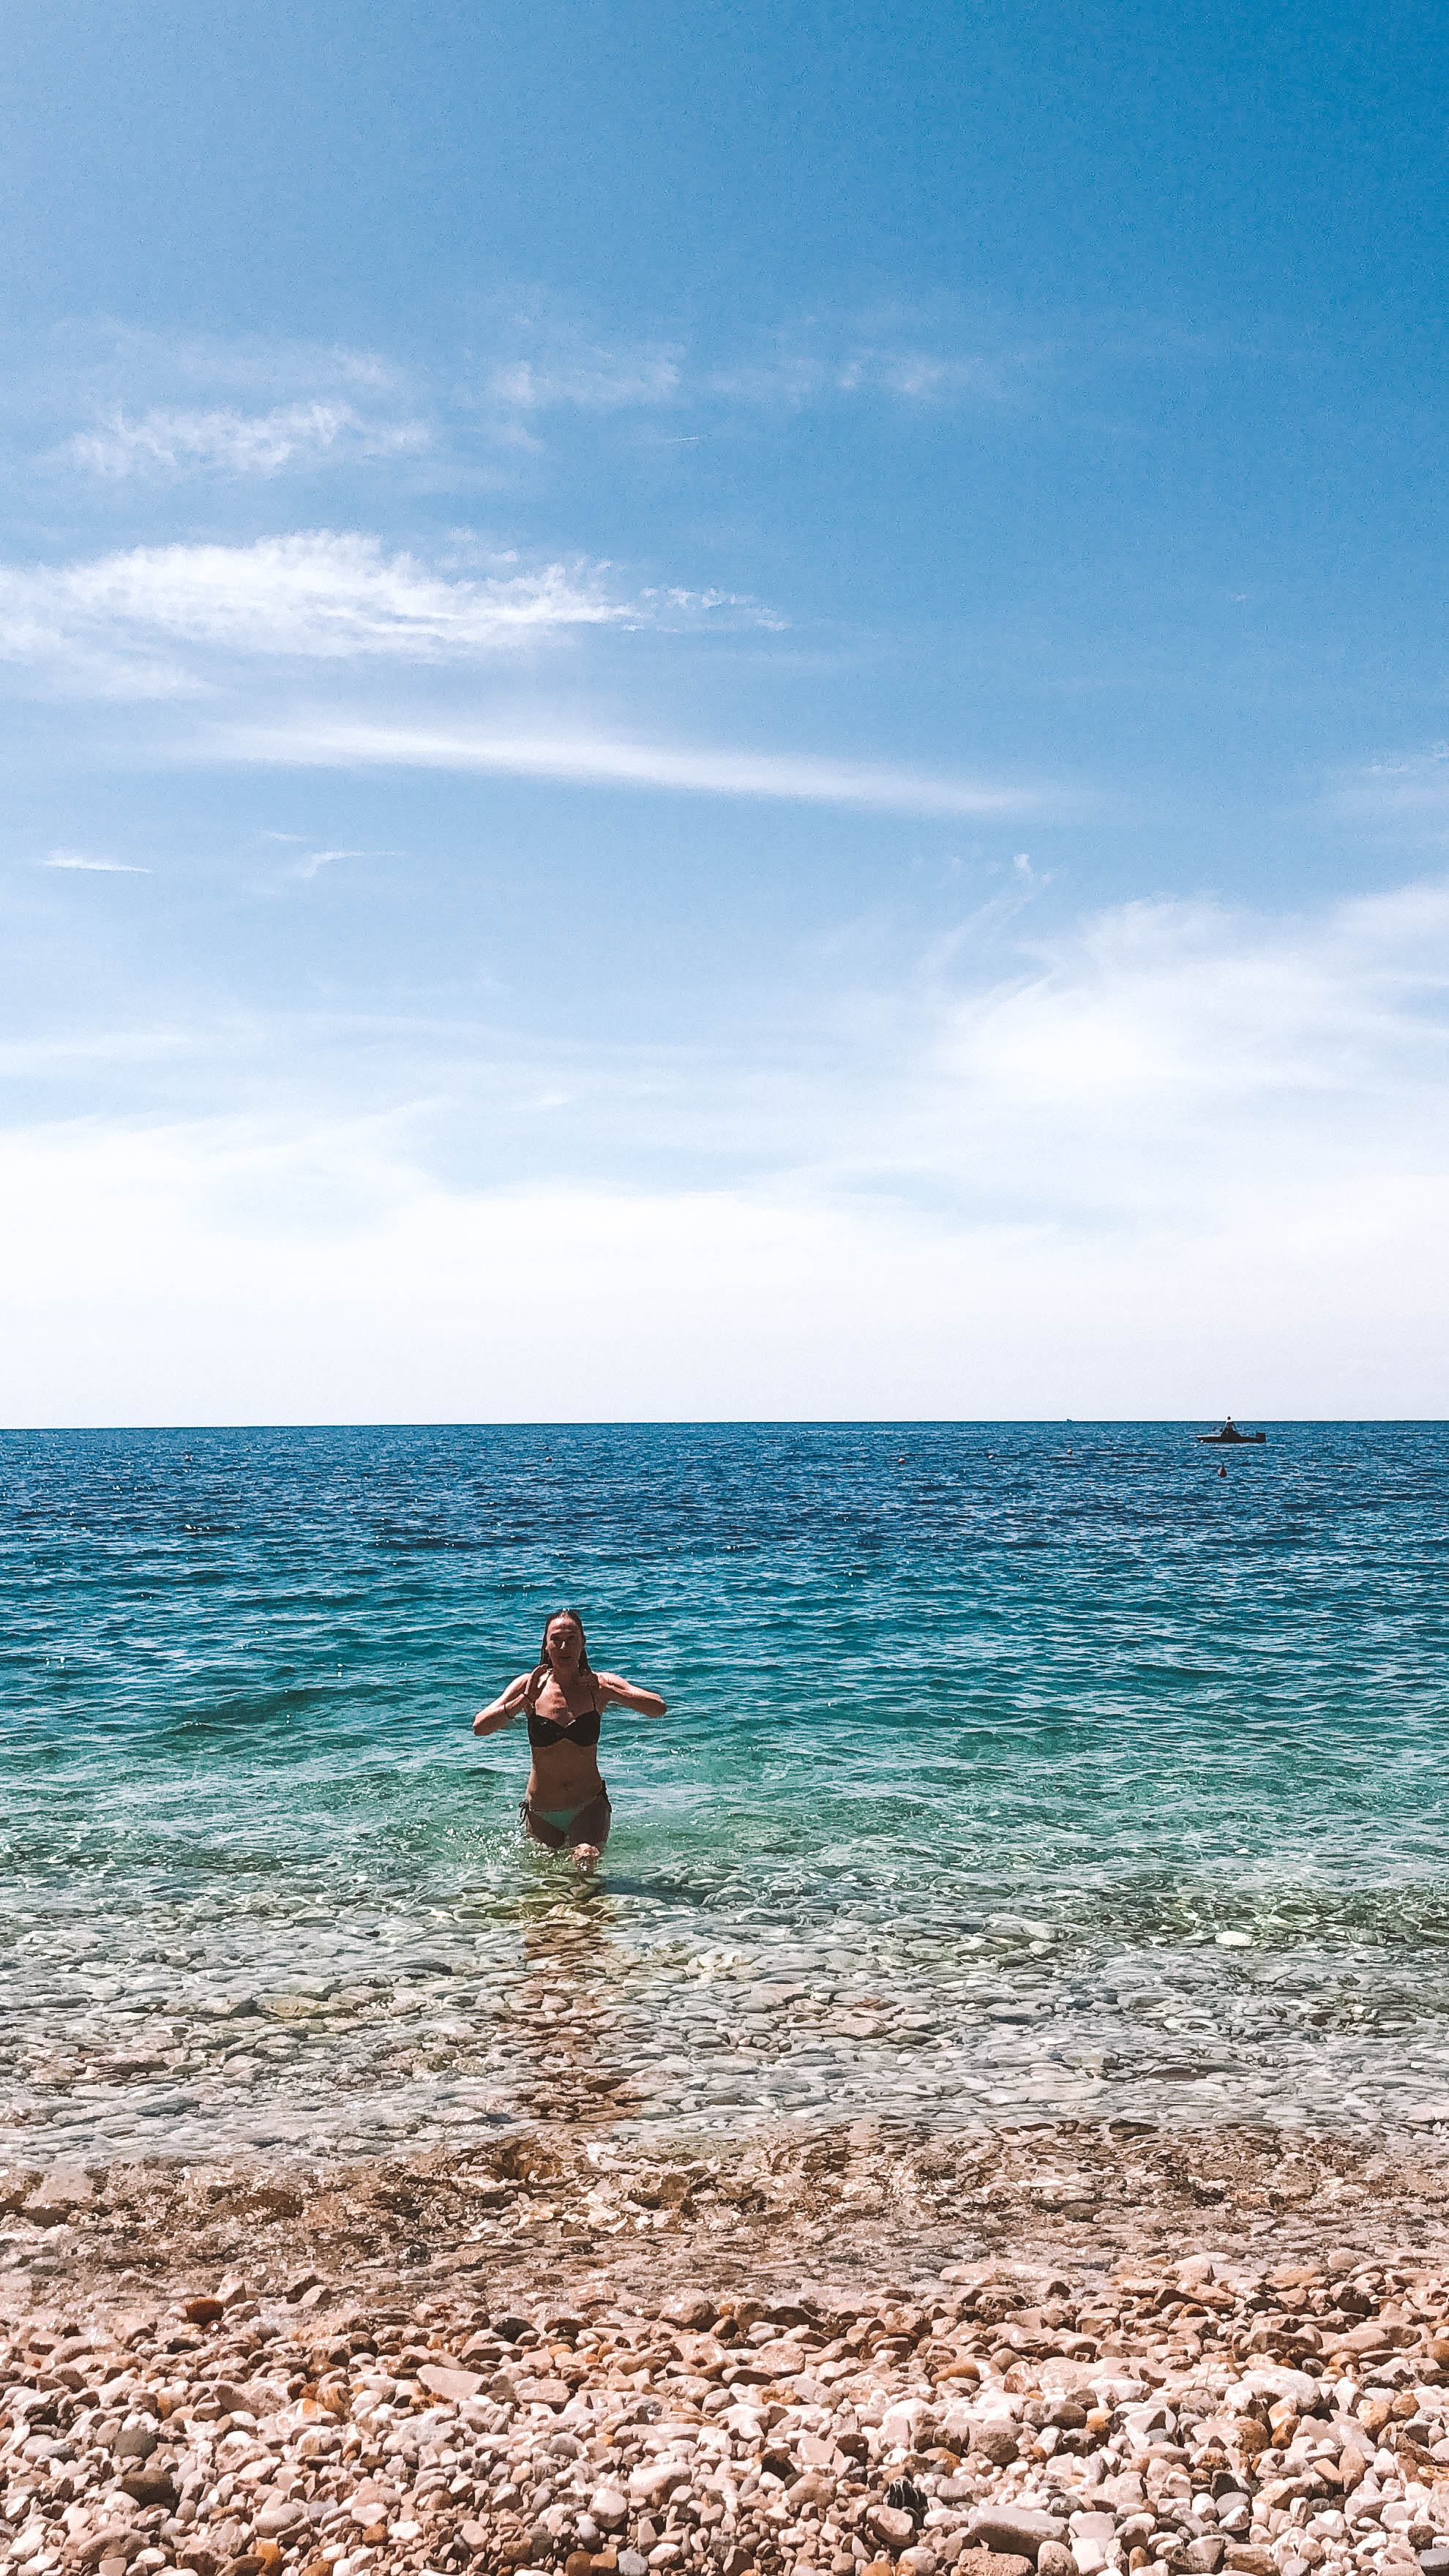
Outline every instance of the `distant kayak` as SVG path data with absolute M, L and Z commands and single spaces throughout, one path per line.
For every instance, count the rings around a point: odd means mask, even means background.
M 1203 1445 L 1266 1445 L 1266 1436 L 1265 1432 L 1246 1433 L 1237 1428 L 1230 1415 L 1220 1430 L 1195 1436 Z

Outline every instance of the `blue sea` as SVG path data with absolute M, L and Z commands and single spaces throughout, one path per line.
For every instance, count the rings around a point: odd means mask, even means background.
M 1269 1424 L 1266 1448 L 1220 1457 L 1179 1424 L 367 1428 L 6 1434 L 0 1440 L 4 1780 L 0 1971 L 0 2154 L 17 2159 L 399 2153 L 551 2117 L 591 2118 L 623 2139 L 880 2117 L 923 2127 L 1063 2118 L 1403 2128 L 1449 2122 L 1449 1428 L 1439 1424 Z M 583 1606 L 593 1660 L 665 1693 L 665 1721 L 609 1714 L 600 1753 L 616 1816 L 603 1872 L 587 1886 L 517 1833 L 528 1751 L 521 1728 L 475 1742 L 471 1714 L 535 1659 L 544 1615 L 564 1601 Z

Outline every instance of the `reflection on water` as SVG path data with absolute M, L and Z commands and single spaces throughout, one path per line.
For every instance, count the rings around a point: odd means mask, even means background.
M 526 1431 L 148 1435 L 0 1440 L 6 1772 L 0 1943 L 0 2152 L 377 2151 L 531 2121 L 701 2131 L 892 2110 L 925 2123 L 1051 2115 L 1358 2121 L 1448 2113 L 1444 1558 L 1449 1438 L 1438 1426 L 1291 1427 L 1222 1486 L 1172 1428 L 916 1427 L 549 1433 L 550 1460 Z M 605 1720 L 616 1824 L 601 1879 L 588 1886 L 516 1833 L 527 1751 L 520 1729 L 475 1745 L 470 1711 L 529 1659 L 544 1610 L 582 1595 L 598 1657 L 667 1691 L 668 1721 Z

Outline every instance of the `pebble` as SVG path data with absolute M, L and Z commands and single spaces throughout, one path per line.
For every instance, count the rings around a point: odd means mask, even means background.
M 445 2285 L 412 2300 L 320 2270 L 265 2298 L 231 2275 L 170 2304 L 21 2314 L 0 2349 L 0 2555 L 23 2576 L 498 2576 L 523 2565 L 574 2576 L 1159 2576 L 1449 2576 L 1449 2292 L 1444 2271 L 1399 2256 L 1277 2261 L 1143 2251 L 1112 2270 L 988 2257 L 913 2282 L 751 2295 L 734 2286 L 653 2301 L 581 2269 L 544 2297 L 494 2301 Z

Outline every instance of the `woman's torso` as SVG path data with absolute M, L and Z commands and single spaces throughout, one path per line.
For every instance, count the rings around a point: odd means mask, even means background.
M 599 1731 L 601 1690 L 592 1674 L 578 1677 L 572 1705 L 553 1674 L 539 1684 L 535 1697 L 525 1703 L 532 1759 L 528 1795 L 536 1804 L 550 1809 L 585 1803 L 601 1786 L 596 1749 Z

